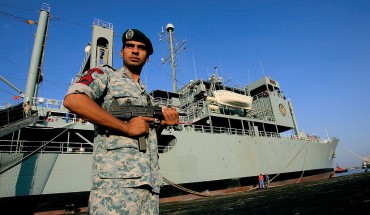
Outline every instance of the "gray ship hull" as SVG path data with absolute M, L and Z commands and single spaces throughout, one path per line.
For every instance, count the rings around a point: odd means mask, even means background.
M 176 184 L 187 184 L 253 177 L 266 173 L 272 175 L 300 172 L 309 171 L 329 170 L 329 174 L 333 174 L 333 155 L 338 142 L 337 140 L 324 143 L 286 138 L 266 137 L 256 137 L 243 135 L 202 133 L 193 131 L 166 131 L 165 135 L 172 137 L 171 146 L 162 147 L 163 153 L 160 154 L 160 162 L 161 172 L 164 177 Z M 82 192 L 89 192 L 91 185 L 91 171 L 92 153 L 36 153 L 11 169 L 0 175 L 0 198 L 19 196 Z M 24 153 L 1 153 L 0 158 L 2 165 L 8 160 L 14 160 L 15 155 L 20 159 Z M 281 182 L 278 175 L 275 180 Z
M 160 159 L 161 174 L 176 183 L 186 183 L 248 177 L 266 173 L 269 174 L 274 174 L 322 169 L 333 169 L 333 162 L 332 157 L 338 142 L 334 141 L 325 143 L 314 142 L 284 138 L 276 138 L 245 136 L 229 134 L 217 134 L 190 132 L 179 132 L 173 131 L 172 133 L 176 138 L 176 145 L 168 152 L 161 154 Z

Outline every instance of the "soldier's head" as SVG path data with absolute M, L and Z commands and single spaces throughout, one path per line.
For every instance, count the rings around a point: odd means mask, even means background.
M 122 37 L 122 41 L 123 47 L 121 48 L 125 48 L 125 45 L 127 41 L 134 41 L 143 43 L 145 45 L 145 49 L 147 52 L 148 56 L 150 55 L 154 52 L 152 44 L 150 40 L 145 34 L 140 31 L 136 29 L 128 29 L 123 33 Z
M 122 40 L 123 46 L 120 54 L 124 61 L 125 66 L 128 67 L 132 68 L 134 66 L 141 66 L 141 67 L 149 60 L 149 56 L 153 53 L 153 47 L 151 42 L 150 39 L 145 36 L 145 34 L 140 31 L 136 29 L 129 29 L 124 32 L 122 36 Z

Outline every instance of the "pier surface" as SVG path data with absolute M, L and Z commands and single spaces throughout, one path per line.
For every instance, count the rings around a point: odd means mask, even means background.
M 309 214 L 367 214 L 370 207 L 370 171 L 365 173 L 363 169 L 359 171 L 362 172 L 338 177 L 320 180 L 264 189 L 260 189 L 214 197 L 205 197 L 198 199 L 189 201 L 166 203 L 160 204 L 160 215 L 207 214 L 211 215 L 248 214 L 282 214 L 286 215 Z M 84 207 L 72 209 L 48 211 L 43 210 L 34 212 L 26 209 L 26 205 L 1 205 L 0 210 L 0 214 L 21 214 L 25 215 L 30 214 L 42 215 L 81 214 L 87 214 L 87 200 L 85 200 Z M 35 204 L 30 208 L 36 208 Z M 88 192 L 86 198 L 88 198 Z
M 370 172 L 366 172 L 310 182 L 307 182 L 265 189 L 226 195 L 227 196 L 209 197 L 190 201 L 171 203 L 165 203 L 160 205 L 160 215 L 173 214 L 179 215 L 182 214 L 269 214 L 361 214 L 364 210 L 368 211 L 370 207 Z

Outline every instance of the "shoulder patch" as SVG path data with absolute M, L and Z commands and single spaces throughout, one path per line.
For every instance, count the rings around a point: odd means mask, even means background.
M 80 78 L 80 80 L 76 83 L 79 83 L 84 84 L 88 86 L 92 81 L 93 83 L 93 79 L 91 75 L 96 72 L 96 73 L 100 74 L 104 74 L 104 73 L 101 69 L 97 68 L 93 68 L 89 70 L 88 70 L 86 74 L 84 74 L 84 76 Z

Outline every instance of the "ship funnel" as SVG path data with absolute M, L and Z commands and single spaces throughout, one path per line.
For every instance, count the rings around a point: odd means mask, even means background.
M 104 65 L 108 65 L 112 66 L 113 64 L 113 24 L 97 19 L 95 19 L 93 23 L 92 41 L 85 48 L 85 58 L 80 69 L 79 74 L 92 68 Z

